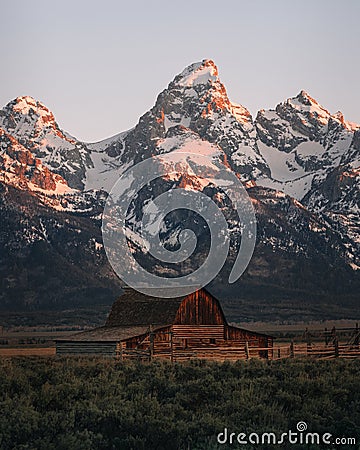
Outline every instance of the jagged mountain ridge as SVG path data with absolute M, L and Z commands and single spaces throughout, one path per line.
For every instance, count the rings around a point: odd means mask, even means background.
M 271 180 L 260 180 L 261 184 L 280 189 L 300 200 L 320 181 L 324 179 L 328 173 L 336 167 L 346 162 L 350 164 L 359 164 L 352 156 L 352 152 L 354 135 L 359 126 L 344 120 L 343 115 L 339 112 L 332 115 L 305 92 L 301 91 L 299 95 L 280 104 L 273 110 L 259 112 L 256 119 L 256 125 L 259 138 L 258 143 L 261 153 L 272 167 Z
M 171 135 L 172 141 L 177 132 L 173 129 L 184 127 L 197 134 L 202 139 L 218 145 L 226 155 L 229 165 L 242 176 L 243 181 L 254 181 L 259 185 L 278 189 L 300 200 L 311 190 L 313 183 L 318 184 L 336 167 L 345 164 L 355 168 L 359 163 L 355 132 L 360 126 L 345 121 L 341 113 L 331 114 L 305 92 L 280 104 L 273 110 L 259 112 L 254 121 L 246 108 L 231 102 L 218 75 L 218 69 L 211 60 L 206 60 L 193 64 L 180 73 L 159 96 L 154 107 L 141 117 L 137 125 L 132 129 L 95 144 L 82 143 L 60 129 L 52 113 L 43 105 L 30 97 L 21 97 L 9 103 L 0 113 L 0 126 L 7 133 L 18 140 L 51 170 L 61 175 L 71 187 L 80 190 L 99 189 L 104 188 L 107 192 L 120 173 L 130 165 L 153 155 L 172 150 L 171 146 L 165 149 L 162 141 Z
M 61 130 L 52 113 L 43 105 L 30 97 L 20 97 L 9 103 L 0 113 L 0 159 L 1 179 L 5 185 L 27 192 L 44 207 L 83 217 L 99 226 L 104 201 L 114 182 L 127 167 L 151 156 L 175 152 L 185 145 L 190 149 L 197 146 L 200 150 L 210 144 L 216 151 L 216 156 L 236 173 L 248 188 L 257 185 L 267 187 L 254 199 L 260 228 L 256 251 L 267 255 L 265 263 L 257 257 L 259 268 L 250 265 L 248 274 L 265 285 L 273 278 L 281 285 L 281 277 L 274 277 L 274 269 L 269 270 L 279 254 L 288 263 L 283 265 L 284 275 L 289 268 L 289 261 L 293 259 L 292 283 L 297 285 L 296 277 L 306 257 L 338 272 L 345 287 L 347 277 L 354 286 L 352 278 L 359 263 L 359 223 L 358 216 L 359 194 L 359 126 L 345 121 L 341 114 L 331 114 L 304 91 L 269 111 L 259 111 L 254 121 L 246 108 L 231 102 L 219 77 L 217 68 L 211 59 L 191 65 L 178 75 L 158 97 L 153 108 L 142 116 L 133 129 L 94 144 L 82 143 Z M 288 214 L 281 191 L 302 201 L 292 203 L 301 224 L 305 227 L 300 239 L 298 225 L 292 220 L 282 236 Z M 316 284 L 311 282 L 305 291 L 309 294 Z M 40 226 L 29 221 L 28 226 L 36 230 Z M 300 277 L 299 286 L 305 281 Z M 81 242 L 82 247 L 91 245 Z
M 280 104 L 273 110 L 259 112 L 254 121 L 247 109 L 230 101 L 218 75 L 218 69 L 210 59 L 191 65 L 178 75 L 159 96 L 153 108 L 141 117 L 138 123 L 133 129 L 95 144 L 83 144 L 61 131 L 53 116 L 45 106 L 28 97 L 21 97 L 7 105 L 0 116 L 0 124 L 7 132 L 15 134 L 46 166 L 66 179 L 70 187 L 76 187 L 81 190 L 103 189 L 108 192 L 120 174 L 132 164 L 156 154 L 173 151 L 182 143 L 183 127 L 192 132 L 196 143 L 197 138 L 217 144 L 223 152 L 227 163 L 244 181 L 280 190 L 306 203 L 307 199 L 313 199 L 306 205 L 313 211 L 320 210 L 314 203 L 323 196 L 318 190 L 326 178 L 338 167 L 342 167 L 345 173 L 354 172 L 360 166 L 358 144 L 359 126 L 345 121 L 341 113 L 331 114 L 304 91 Z M 355 191 L 358 185 L 358 177 L 355 177 Z M 338 183 L 339 190 L 343 189 L 343 183 Z M 48 143 L 61 139 L 52 146 Z

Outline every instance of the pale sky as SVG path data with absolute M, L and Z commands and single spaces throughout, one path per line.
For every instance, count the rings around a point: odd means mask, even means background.
M 100 140 L 134 126 L 141 115 L 153 106 L 157 96 L 185 66 L 205 58 L 213 59 L 219 68 L 220 77 L 227 89 L 230 99 L 247 107 L 254 116 L 260 108 L 269 108 L 304 89 L 331 112 L 342 111 L 346 119 L 360 123 L 360 91 L 359 87 L 360 57 L 360 2 L 356 0 L 339 1 L 327 0 L 309 0 L 300 2 L 276 0 L 243 1 L 183 0 L 179 2 L 161 1 L 89 1 L 63 0 L 58 2 L 18 0 L 13 2 L 1 0 L 1 42 L 0 101 L 1 107 L 17 96 L 30 95 L 41 101 L 52 110 L 61 128 L 80 139 L 89 142 Z

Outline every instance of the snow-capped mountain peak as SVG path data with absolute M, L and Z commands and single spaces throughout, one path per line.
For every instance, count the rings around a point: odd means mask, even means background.
M 204 59 L 203 61 L 191 64 L 187 67 L 175 78 L 174 82 L 180 86 L 187 87 L 192 87 L 199 84 L 206 84 L 212 82 L 219 81 L 218 74 L 218 69 L 213 60 L 208 59 Z
M 296 97 L 288 99 L 286 102 L 287 105 L 301 114 L 304 114 L 304 122 L 308 121 L 312 119 L 317 121 L 320 126 L 326 126 L 331 116 L 331 114 L 328 110 L 323 107 L 312 97 L 304 90 L 301 90 L 299 94 Z
M 34 112 L 38 112 L 43 111 L 47 114 L 51 114 L 52 115 L 48 109 L 41 102 L 34 99 L 33 97 L 29 96 L 18 96 L 14 101 L 9 103 L 9 105 L 12 105 L 13 110 L 19 112 L 23 114 L 29 114 L 31 108 Z
M 351 227 L 357 228 L 349 218 L 356 216 L 358 209 L 359 187 L 358 183 L 359 153 L 357 142 L 358 125 L 345 121 L 343 114 L 339 111 L 332 114 L 305 91 L 301 91 L 296 97 L 291 98 L 276 106 L 274 110 L 260 111 L 255 121 L 258 139 L 257 144 L 261 154 L 268 164 L 271 173 L 270 177 L 261 177 L 256 180 L 258 185 L 266 186 L 283 191 L 301 201 L 313 211 L 324 210 L 324 204 L 329 211 L 332 207 L 335 212 L 349 210 L 348 223 L 344 228 L 349 235 L 355 235 Z M 339 214 L 331 218 L 334 223 L 337 219 L 340 224 L 343 217 Z
M 85 180 L 85 174 L 87 169 L 92 167 L 92 163 L 86 145 L 72 137 L 67 133 L 61 130 L 55 119 L 53 113 L 42 103 L 29 96 L 21 96 L 10 102 L 0 111 L 0 127 L 7 133 L 13 137 L 23 146 L 31 151 L 34 157 L 38 159 L 53 172 L 62 176 L 71 188 L 79 189 L 83 189 Z
M 250 135 L 254 127 L 251 115 L 246 108 L 229 100 L 226 90 L 220 79 L 218 70 L 214 62 L 208 58 L 187 67 L 169 83 L 167 87 L 159 95 L 153 108 L 141 117 L 138 123 L 133 129 L 107 140 L 87 146 L 92 150 L 93 169 L 88 170 L 86 188 L 102 186 L 109 190 L 112 183 L 126 167 L 154 155 L 175 150 L 170 142 L 182 142 L 183 137 L 188 131 L 195 141 L 206 140 L 215 145 L 219 145 L 224 152 L 231 165 L 244 165 L 249 173 L 244 180 L 255 178 L 250 174 L 252 166 L 256 166 L 261 158 L 257 152 L 252 149 L 250 142 L 255 140 Z M 97 175 L 100 171 L 103 179 Z M 263 161 L 259 162 L 264 166 Z
M 182 96 L 198 99 L 202 106 L 201 114 L 203 118 L 225 111 L 233 116 L 246 127 L 252 124 L 252 118 L 250 113 L 244 106 L 231 102 L 228 97 L 225 87 L 219 77 L 219 71 L 213 60 L 209 59 L 204 59 L 203 61 L 191 64 L 178 75 L 174 78 L 173 82 L 169 85 L 168 89 L 175 89 L 180 90 Z
M 318 102 L 306 91 L 303 88 L 299 93 L 294 99 L 295 99 L 300 103 L 307 106 L 318 105 L 320 106 Z
M 337 111 L 337 112 L 331 115 L 331 118 L 336 121 L 337 121 L 342 124 L 343 127 L 352 132 L 356 131 L 356 130 L 360 129 L 360 125 L 354 122 L 346 121 L 342 112 L 341 111 Z
M 351 122 L 346 121 L 342 112 L 338 111 L 332 114 L 317 101 L 304 90 L 301 90 L 299 94 L 295 97 L 291 98 L 286 101 L 287 104 L 300 113 L 304 113 L 308 118 L 315 119 L 319 122 L 319 124 L 324 126 L 328 125 L 330 119 L 339 123 L 345 128 L 351 131 L 354 131 L 360 127 L 358 124 Z
M 74 145 L 76 141 L 68 135 L 61 131 L 57 123 L 53 114 L 44 104 L 30 96 L 20 96 L 6 105 L 0 117 L 3 127 L 19 138 L 36 139 L 40 138 L 46 134 L 50 129 L 58 137 Z

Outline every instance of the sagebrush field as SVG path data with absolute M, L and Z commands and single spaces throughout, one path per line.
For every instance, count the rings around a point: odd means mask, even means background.
M 297 421 L 305 421 L 311 430 L 320 433 L 328 432 L 338 437 L 347 436 L 360 438 L 360 360 L 287 360 L 268 362 L 256 360 L 234 363 L 207 363 L 203 361 L 172 365 L 165 362 L 139 363 L 123 363 L 102 359 L 20 357 L 0 359 L 0 449 L 63 450 L 118 449 L 153 450 L 241 448 L 235 445 L 230 447 L 217 445 L 216 436 L 226 427 L 238 432 L 281 432 L 296 428 Z M 292 445 L 292 449 L 303 448 Z M 263 448 L 258 446 L 242 448 Z

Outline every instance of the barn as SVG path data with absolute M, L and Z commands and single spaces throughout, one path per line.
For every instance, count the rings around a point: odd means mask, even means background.
M 130 288 L 125 288 L 124 294 L 113 304 L 105 326 L 78 333 L 56 341 L 56 354 L 61 355 L 99 355 L 119 358 L 123 360 L 136 358 L 149 360 L 157 358 L 178 361 L 199 358 L 203 359 L 228 360 L 247 359 L 251 357 L 268 358 L 273 346 L 273 337 L 240 328 L 228 324 L 219 301 L 203 287 L 191 294 L 176 298 L 161 298 L 140 293 Z

